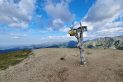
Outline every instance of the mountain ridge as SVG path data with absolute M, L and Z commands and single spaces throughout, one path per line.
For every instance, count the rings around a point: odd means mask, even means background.
M 84 43 L 84 48 L 90 48 L 90 46 L 94 48 L 104 48 L 105 49 L 106 48 L 119 49 L 123 50 L 123 36 L 117 36 L 113 37 L 107 37 L 99 38 L 92 40 L 90 40 Z
M 86 48 L 105 48 L 103 49 L 109 48 L 123 50 L 123 36 L 117 36 L 113 37 L 108 37 L 98 38 L 91 40 L 84 41 L 83 47 Z M 67 41 L 69 42 L 57 43 L 59 44 L 42 45 L 41 44 L 26 46 L 18 46 L 13 48 L 0 50 L 0 53 L 4 53 L 7 52 L 20 50 L 31 49 L 32 50 L 33 49 L 48 48 L 77 48 L 76 44 L 77 46 L 77 41 Z

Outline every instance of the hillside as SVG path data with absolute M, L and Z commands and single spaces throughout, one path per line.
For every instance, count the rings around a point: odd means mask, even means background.
M 2 55 L 0 52 L 0 70 L 2 70 L 6 69 L 10 66 L 11 66 L 15 65 L 19 63 L 25 59 L 29 56 L 32 55 L 31 50 L 20 50 L 18 51 L 14 51 L 6 53 L 2 53 Z
M 84 66 L 80 66 L 79 49 L 73 48 L 46 48 L 44 49 L 38 49 L 33 51 L 34 55 L 32 55 L 28 58 L 23 61 L 17 65 L 9 67 L 10 68 L 5 70 L 0 71 L 0 82 L 122 82 L 123 80 L 123 53 L 121 50 L 103 49 L 86 49 L 85 51 L 87 64 Z
M 115 37 L 109 37 L 99 38 L 92 40 L 90 40 L 84 43 L 84 47 L 87 48 L 108 48 L 119 49 L 123 50 L 123 36 L 119 36 Z

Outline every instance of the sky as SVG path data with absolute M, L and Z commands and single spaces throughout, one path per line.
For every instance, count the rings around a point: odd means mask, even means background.
M 5 47 L 5 46 L 20 45 L 44 44 L 50 44 L 66 42 L 72 40 L 76 40 L 75 36 L 72 37 L 68 35 L 68 31 L 70 30 L 70 26 L 74 25 L 74 29 L 78 27 L 81 21 L 82 25 L 87 25 L 88 29 L 88 31 L 84 33 L 84 40 L 88 40 L 97 38 L 102 37 L 111 37 L 116 36 L 123 35 L 123 0 L 0 0 L 0 46 Z

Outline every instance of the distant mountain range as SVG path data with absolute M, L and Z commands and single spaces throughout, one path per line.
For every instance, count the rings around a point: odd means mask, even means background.
M 103 49 L 109 48 L 123 50 L 123 36 L 117 36 L 115 37 L 109 37 L 99 38 L 91 40 L 84 41 L 84 43 L 83 47 L 86 48 L 105 48 Z M 72 48 L 76 48 L 77 47 L 76 44 L 77 46 L 77 41 L 69 41 L 69 42 L 56 45 L 59 49 L 59 47 Z
M 50 44 L 52 43 L 47 44 L 49 43 L 45 44 L 39 44 L 35 45 L 23 46 L 18 46 L 7 48 L 0 48 L 0 53 L 4 53 L 13 51 L 22 50 L 30 50 L 34 49 L 47 48 L 75 48 L 77 43 L 76 41 L 68 41 L 70 42 L 58 43 Z
M 84 43 L 84 47 L 87 48 L 105 48 L 103 49 L 108 48 L 110 48 L 123 50 L 123 36 L 118 36 L 114 37 L 109 37 L 99 38 L 92 40 L 90 40 Z
M 84 44 L 84 48 L 105 48 L 103 49 L 107 48 L 118 49 L 123 50 L 123 36 L 117 36 L 115 37 L 109 37 L 99 38 L 91 40 L 85 41 Z M 3 53 L 13 51 L 27 49 L 32 49 L 47 48 L 76 48 L 77 42 L 78 41 L 71 41 L 67 42 L 55 44 L 51 44 L 49 45 L 47 44 L 43 45 L 39 44 L 37 45 L 23 46 L 19 46 L 12 48 L 8 49 L 4 49 L 0 50 L 0 53 Z

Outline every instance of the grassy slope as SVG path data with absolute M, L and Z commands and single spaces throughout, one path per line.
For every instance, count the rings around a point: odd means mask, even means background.
M 31 54 L 32 54 L 31 50 L 20 50 L 18 51 L 10 52 L 8 53 L 0 54 L 0 70 L 6 69 L 7 68 L 12 65 L 14 65 L 20 62 L 24 59 L 26 58 Z

